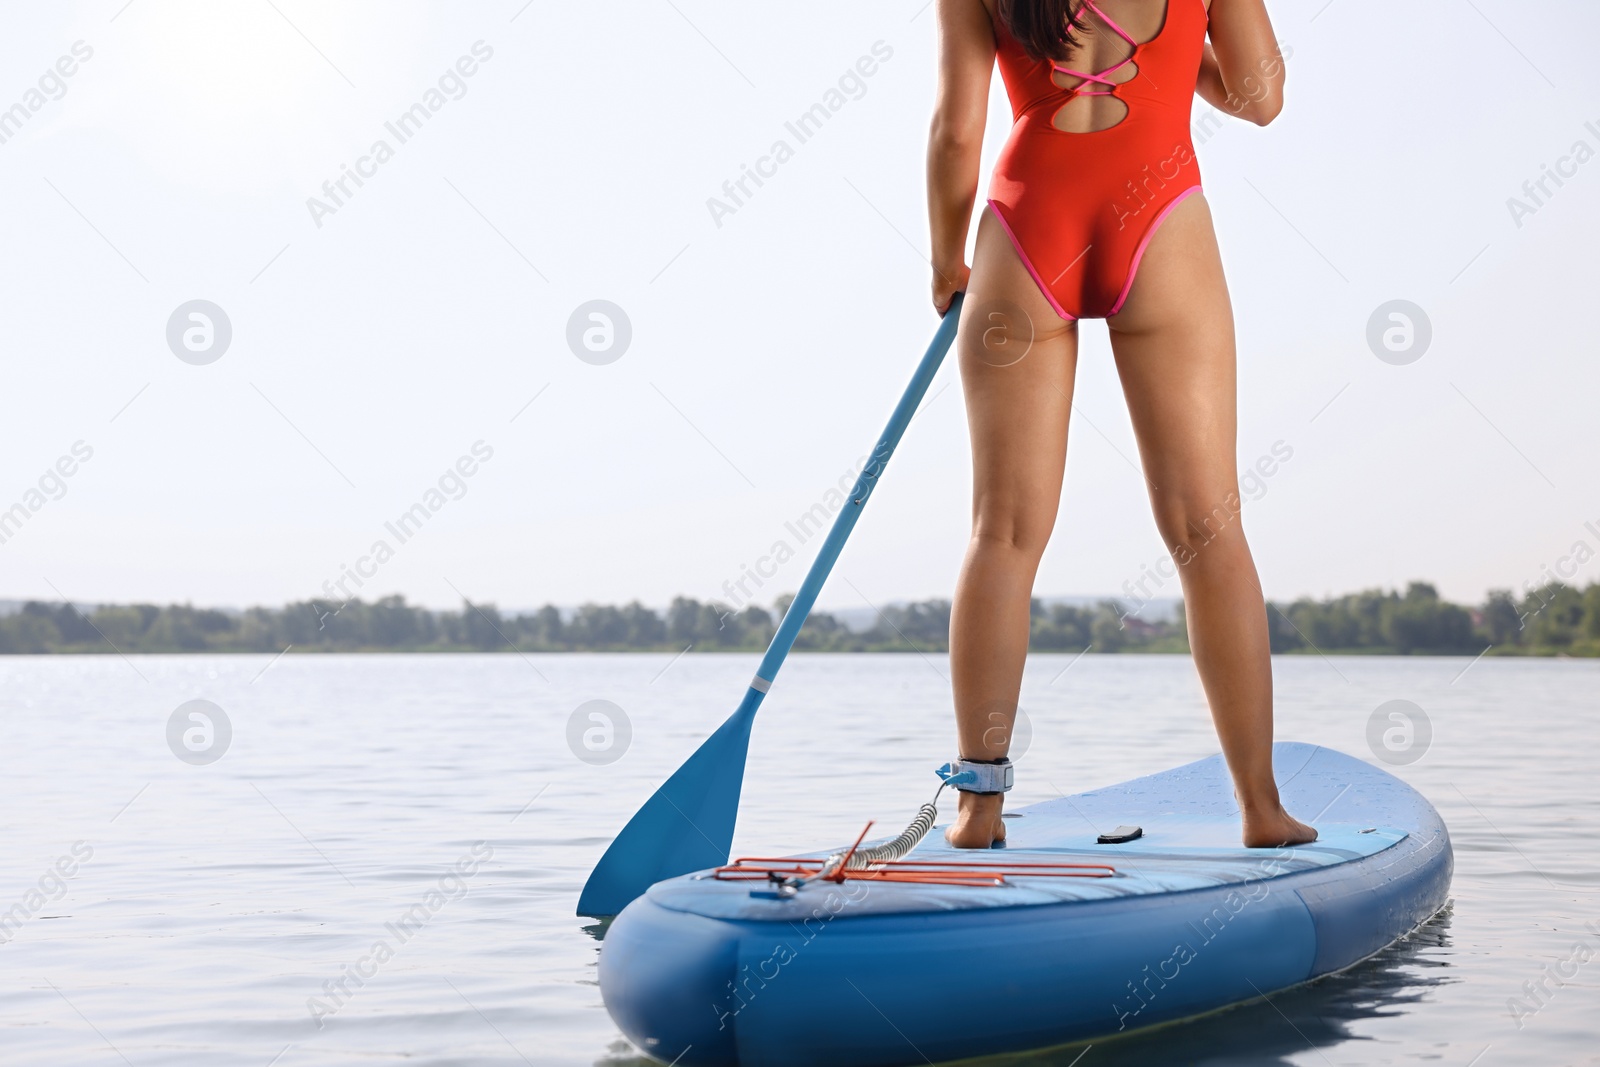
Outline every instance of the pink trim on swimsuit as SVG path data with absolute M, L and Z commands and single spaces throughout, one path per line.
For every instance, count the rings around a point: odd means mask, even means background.
M 1093 96 L 1108 96 L 1113 95 L 1118 84 L 1104 77 L 1133 61 L 1140 43 L 1090 0 L 1084 0 L 1084 6 L 1089 9 L 1132 47 L 1135 51 L 1117 63 L 1096 73 L 1077 72 L 1052 61 L 1052 68 L 1060 73 L 1084 79 L 1085 84 L 1092 83 L 1108 86 L 1106 90 L 1098 92 L 1087 91 L 1081 86 L 1073 87 L 1070 91 L 1076 95 Z
M 1011 242 L 1021 261 L 1046 299 L 1059 316 L 1068 321 L 1075 321 L 1076 317 L 1062 308 L 1048 286 L 1034 266 L 1002 214 L 996 201 L 990 198 L 988 204 L 993 214 Z
M 1084 0 L 1084 5 L 1094 12 L 1096 16 L 1106 23 L 1111 29 L 1119 35 L 1129 44 L 1136 47 L 1139 42 L 1127 31 L 1107 15 L 1091 0 Z
M 1182 201 L 1192 194 L 1201 191 L 1201 186 L 1196 184 L 1182 191 L 1162 209 L 1142 238 L 1133 258 L 1127 279 L 1116 302 L 1107 314 L 1114 315 L 1119 311 L 1130 292 L 1141 260 L 1146 248 L 1165 219 Z

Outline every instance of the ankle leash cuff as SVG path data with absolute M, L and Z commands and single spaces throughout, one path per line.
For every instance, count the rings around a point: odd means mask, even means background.
M 1014 780 L 1014 769 L 1009 758 L 1003 757 L 997 760 L 982 760 L 956 759 L 938 768 L 936 772 L 945 784 L 960 791 L 986 795 L 999 794 L 1011 790 Z

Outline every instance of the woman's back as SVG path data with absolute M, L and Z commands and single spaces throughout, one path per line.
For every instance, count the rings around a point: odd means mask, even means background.
M 1074 4 L 1078 27 L 1072 34 L 1074 41 L 1056 61 L 1061 68 L 1082 73 L 1108 72 L 1104 78 L 1118 87 L 1138 77 L 1141 67 L 1151 62 L 1148 55 L 1134 62 L 1135 51 L 1143 51 L 1164 34 L 1170 0 L 1103 0 L 1090 4 Z M 1010 32 L 998 8 L 999 0 L 986 0 L 995 24 L 1000 66 L 1009 88 L 1013 80 L 1038 96 L 1053 95 L 1053 90 L 1067 95 L 1053 123 L 1065 132 L 1092 132 L 1112 126 L 1125 119 L 1128 110 L 1119 91 L 1101 92 L 1112 87 L 1052 69 L 1046 61 L 1030 55 L 1024 42 Z M 1179 3 L 1194 3 L 1204 9 L 1204 0 L 1175 0 Z M 1089 90 L 1070 95 L 1072 89 Z M 1159 81 L 1150 79 L 1152 86 L 1159 86 Z M 1171 89 L 1183 92 L 1177 84 Z

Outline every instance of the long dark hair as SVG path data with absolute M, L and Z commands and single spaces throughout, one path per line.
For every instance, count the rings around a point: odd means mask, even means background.
M 1064 60 L 1070 50 L 1080 43 L 1073 31 L 1083 29 L 1080 0 L 998 0 L 998 13 L 1013 37 L 1023 46 L 1027 53 L 1037 59 Z

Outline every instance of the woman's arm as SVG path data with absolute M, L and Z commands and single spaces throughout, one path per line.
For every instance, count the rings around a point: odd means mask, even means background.
M 965 259 L 966 240 L 979 182 L 980 158 L 996 47 L 990 15 L 982 0 L 938 0 L 939 62 L 936 102 L 930 129 L 927 157 L 927 174 L 933 273 L 933 303 L 942 314 L 948 307 L 955 293 L 965 289 L 969 272 Z
M 1198 94 L 1218 109 L 1263 126 L 1276 117 L 1282 109 L 1285 68 L 1263 0 L 1212 0 L 1209 12 L 1209 41 L 1205 47 L 1197 85 Z

